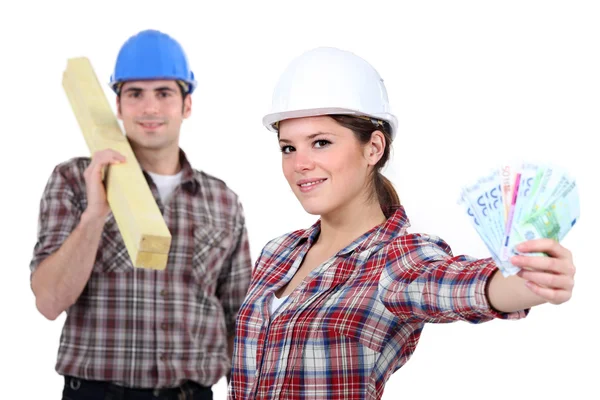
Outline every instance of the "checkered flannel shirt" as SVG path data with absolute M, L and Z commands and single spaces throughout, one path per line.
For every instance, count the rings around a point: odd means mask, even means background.
M 436 236 L 406 233 L 409 223 L 402 206 L 391 210 L 385 223 L 369 231 L 312 271 L 271 316 L 269 308 L 275 292 L 286 285 L 294 275 L 319 233 L 319 221 L 309 229 L 296 231 L 270 241 L 263 249 L 255 267 L 248 295 L 238 315 L 231 381 L 229 385 L 229 399 L 380 399 L 389 376 L 407 362 L 415 350 L 425 323 L 445 323 L 459 320 L 480 323 L 494 318 L 515 319 L 526 317 L 527 311 L 505 314 L 492 310 L 485 295 L 486 283 L 497 268 L 490 258 L 478 260 L 465 256 L 453 256 L 450 247 Z
M 134 268 L 112 213 L 107 218 L 91 276 L 79 298 L 66 312 L 66 319 L 60 340 L 56 368 L 57 373 L 93 380 L 110 381 L 128 387 L 154 388 L 175 386 L 188 379 L 209 387 L 230 371 L 227 338 L 233 335 L 236 315 L 248 288 L 252 267 L 243 210 L 237 196 L 220 180 L 192 168 L 184 153 L 180 149 L 180 159 L 183 170 L 181 185 L 176 188 L 168 204 L 162 204 L 158 191 L 150 176 L 144 173 L 172 236 L 172 241 L 166 270 L 162 271 Z M 83 174 L 90 162 L 90 158 L 74 158 L 57 166 L 53 171 L 44 190 L 40 206 L 38 236 L 30 266 L 32 275 L 45 258 L 57 250 L 77 225 L 86 205 L 86 192 Z

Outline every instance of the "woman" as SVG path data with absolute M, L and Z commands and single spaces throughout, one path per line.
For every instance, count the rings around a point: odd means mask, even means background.
M 555 241 L 543 240 L 522 243 L 518 250 L 525 252 L 545 252 L 551 257 L 517 256 L 510 261 L 523 269 L 517 276 L 504 278 L 492 260 L 452 255 L 450 247 L 441 239 L 430 235 L 406 233 L 409 222 L 391 183 L 379 173 L 389 158 L 390 145 L 396 134 L 397 120 L 390 112 L 385 87 L 377 72 L 365 61 L 350 53 L 331 48 L 319 48 L 306 53 L 292 62 L 280 79 L 274 95 L 273 112 L 264 118 L 265 126 L 278 134 L 284 175 L 304 209 L 320 218 L 312 227 L 295 231 L 270 241 L 261 252 L 246 299 L 238 315 L 233 365 L 229 393 L 230 399 L 379 399 L 386 382 L 393 372 L 404 365 L 413 354 L 425 322 L 448 322 L 461 320 L 478 323 L 498 318 L 513 319 L 524 318 L 531 307 L 546 302 L 561 303 L 570 299 L 575 271 L 570 252 Z

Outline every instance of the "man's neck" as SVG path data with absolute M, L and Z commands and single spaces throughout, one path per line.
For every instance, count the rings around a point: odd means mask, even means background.
M 181 168 L 178 148 L 172 149 L 170 148 L 159 150 L 138 149 L 134 149 L 135 155 L 142 169 L 146 171 L 161 175 L 174 175 L 179 172 Z

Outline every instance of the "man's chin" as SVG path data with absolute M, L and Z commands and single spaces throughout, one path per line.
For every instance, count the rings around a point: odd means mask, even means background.
M 143 138 L 135 137 L 128 137 L 129 141 L 132 147 L 135 148 L 147 150 L 157 150 L 162 149 L 168 147 L 170 143 L 161 138 L 155 137 L 147 137 Z

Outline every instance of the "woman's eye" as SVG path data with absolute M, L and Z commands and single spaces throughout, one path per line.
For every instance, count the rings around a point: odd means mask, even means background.
M 316 141 L 315 142 L 315 147 L 319 148 L 324 147 L 331 143 L 327 140 L 318 140 Z

